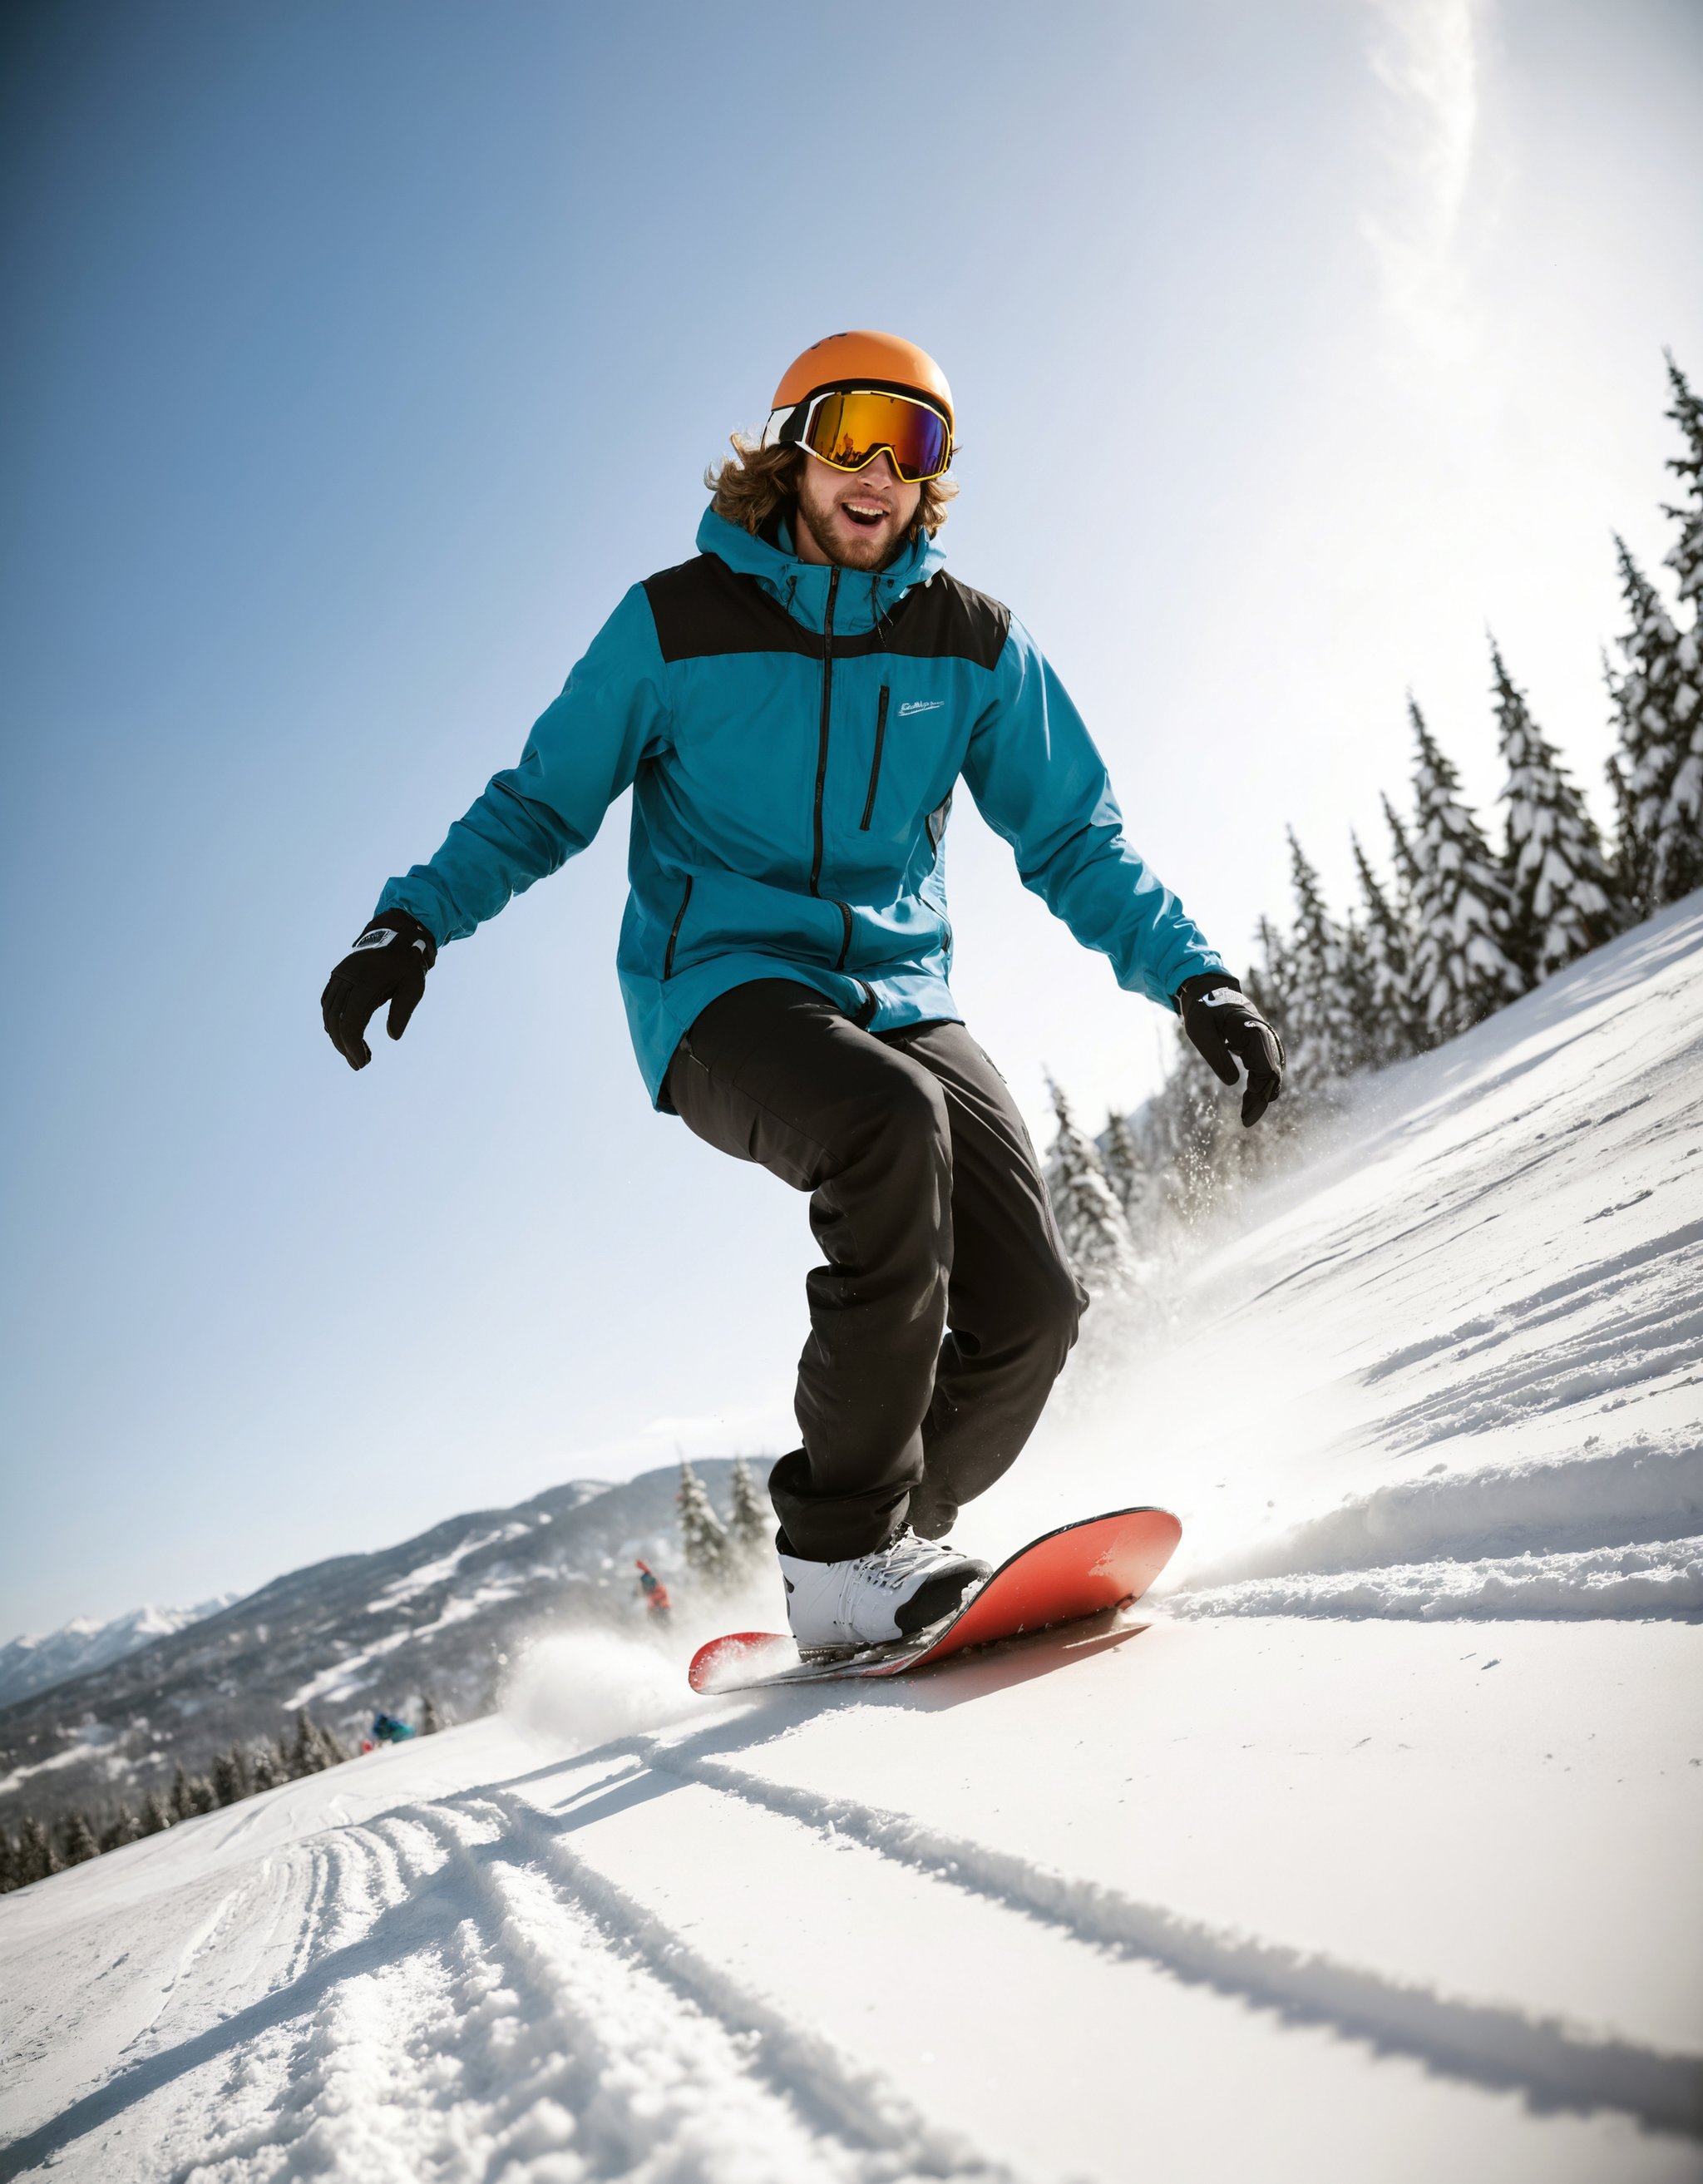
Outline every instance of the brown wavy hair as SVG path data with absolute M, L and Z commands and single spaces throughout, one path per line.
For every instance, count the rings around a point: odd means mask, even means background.
M 735 455 L 706 469 L 704 481 L 713 494 L 711 505 L 717 515 L 756 535 L 778 514 L 791 517 L 796 503 L 798 470 L 806 456 L 798 447 L 765 447 L 737 432 L 729 437 Z M 948 475 L 922 482 L 917 511 L 906 535 L 914 541 L 921 529 L 933 536 L 946 521 L 949 504 L 959 491 L 956 482 Z

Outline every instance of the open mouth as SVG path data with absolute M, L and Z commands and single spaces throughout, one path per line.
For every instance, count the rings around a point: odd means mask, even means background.
M 859 527 L 872 530 L 880 526 L 888 519 L 888 510 L 877 504 L 847 502 L 842 502 L 842 510 L 848 519 Z

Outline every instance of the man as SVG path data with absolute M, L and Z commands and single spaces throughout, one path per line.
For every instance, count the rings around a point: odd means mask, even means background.
M 898 1638 L 951 1611 L 988 1569 L 942 1544 L 961 1503 L 993 1484 L 1021 1451 L 1071 1345 L 1086 1299 L 1066 1262 L 1032 1146 L 1004 1081 L 962 1025 L 952 994 L 943 842 L 958 779 L 1015 851 L 1022 878 L 1130 989 L 1177 1009 L 1223 1082 L 1247 1069 L 1242 1120 L 1251 1125 L 1281 1089 L 1282 1047 L 1178 904 L 1127 843 L 1105 770 L 1077 711 L 1031 638 L 1004 606 L 946 575 L 934 537 L 945 516 L 955 420 L 946 377 L 922 349 L 890 335 L 853 332 L 815 343 L 784 374 L 760 444 L 735 438 L 698 533 L 698 556 L 629 590 L 532 732 L 518 766 L 497 775 L 429 863 L 386 885 L 375 916 L 325 989 L 326 1031 L 354 1069 L 371 1059 L 364 1034 L 379 1006 L 399 1039 L 436 955 L 592 840 L 609 804 L 632 785 L 631 889 L 617 959 L 634 1044 L 653 1100 L 709 1143 L 804 1190 L 825 1262 L 807 1280 L 812 1330 L 800 1362 L 796 1410 L 804 1440 L 770 1475 L 791 1625 L 802 1647 L 835 1647 Z

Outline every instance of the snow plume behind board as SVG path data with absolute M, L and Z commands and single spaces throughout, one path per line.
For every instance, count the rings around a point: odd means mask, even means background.
M 640 1730 L 651 1729 L 687 1713 L 694 1703 L 672 1649 L 609 1632 L 582 1632 L 543 1640 L 526 1650 L 504 1698 L 504 1710 L 518 1725 L 557 1751 L 580 1752 Z
M 1179 1611 L 1395 1616 L 1703 1614 L 1703 897 L 1694 896 L 1565 972 L 1461 1039 L 1361 1083 L 1299 1167 L 1257 1188 L 1194 1248 L 1094 1305 L 1066 1384 L 1031 1452 L 1005 1486 L 967 1514 L 960 1536 L 982 1550 L 1138 1490 L 1185 1515 L 1185 1542 L 1160 1588 Z
M 687 1684 L 687 1668 L 697 1646 L 730 1630 L 751 1628 L 784 1632 L 787 1610 L 772 1556 L 762 1566 L 748 1568 L 735 1581 L 711 1591 L 682 1585 L 666 1628 L 638 1631 L 581 1630 L 542 1640 L 526 1649 L 503 1692 L 504 1712 L 524 1731 L 555 1752 L 582 1752 L 615 1739 L 699 1714 L 706 1705 Z

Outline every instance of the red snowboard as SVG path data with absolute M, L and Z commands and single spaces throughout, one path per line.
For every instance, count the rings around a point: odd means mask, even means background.
M 1181 1524 L 1170 1512 L 1139 1507 L 1079 1522 L 1044 1535 L 1007 1560 L 958 1613 L 909 1638 L 826 1658 L 802 1660 L 791 1637 L 759 1632 L 734 1633 L 710 1641 L 696 1652 L 688 1671 L 690 1684 L 698 1692 L 715 1693 L 770 1685 L 902 1674 L 972 1647 L 1088 1617 L 1136 1601 L 1164 1568 L 1181 1536 Z

